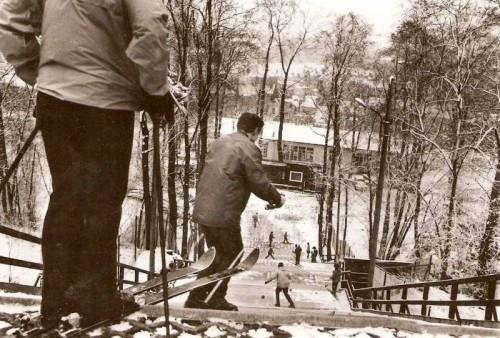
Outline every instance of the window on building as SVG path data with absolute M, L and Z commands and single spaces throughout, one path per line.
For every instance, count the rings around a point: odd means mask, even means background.
M 302 183 L 303 181 L 303 173 L 301 172 L 294 171 L 290 171 L 290 175 L 289 180 L 292 182 L 297 182 Z
M 263 158 L 267 158 L 268 144 L 268 142 L 264 140 L 260 139 L 262 140 L 259 140 L 259 147 L 261 151 L 262 155 Z
M 290 146 L 287 144 L 283 144 L 283 159 L 288 160 L 304 162 L 314 162 L 314 147 L 296 146 Z

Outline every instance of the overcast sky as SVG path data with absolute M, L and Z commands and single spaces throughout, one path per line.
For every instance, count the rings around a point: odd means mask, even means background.
M 328 16 L 332 14 L 344 14 L 351 11 L 362 16 L 372 27 L 373 31 L 373 40 L 377 42 L 388 43 L 391 32 L 393 32 L 402 16 L 404 6 L 407 6 L 408 1 L 404 0 L 296 0 L 303 9 L 309 13 L 309 17 L 313 18 L 312 22 L 316 24 L 328 22 Z

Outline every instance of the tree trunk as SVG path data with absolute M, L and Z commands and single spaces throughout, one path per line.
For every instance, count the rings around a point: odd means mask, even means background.
M 168 160 L 167 181 L 169 210 L 167 240 L 167 248 L 177 251 L 177 221 L 178 217 L 177 204 L 176 181 L 176 129 L 173 121 L 168 123 Z
M 390 218 L 391 210 L 391 188 L 389 187 L 386 194 L 386 205 L 384 219 L 383 225 L 382 234 L 380 242 L 379 254 L 377 254 L 381 257 L 383 257 L 386 250 L 387 240 L 388 235 L 389 231 Z
M 141 118 L 140 125 L 142 137 L 142 151 L 141 155 L 142 171 L 143 195 L 144 206 L 145 212 L 145 228 L 144 226 L 145 236 L 144 234 L 146 240 L 145 247 L 147 250 L 151 250 L 151 207 L 152 209 L 151 200 L 150 180 L 149 167 L 149 131 L 147 123 L 147 117 L 145 113 L 141 113 Z
M 340 254 L 339 254 L 340 226 L 340 221 L 341 201 L 341 186 L 340 177 L 338 181 L 337 192 L 337 205 L 336 226 L 336 230 L 335 235 L 336 239 L 335 248 L 335 261 L 337 261 L 338 262 Z M 339 172 L 340 170 L 340 162 L 339 164 Z
M 269 66 L 270 53 L 272 45 L 274 38 L 274 31 L 272 22 L 272 18 L 271 16 L 269 26 L 271 30 L 271 35 L 268 42 L 268 46 L 266 51 L 265 64 L 264 72 L 261 85 L 259 92 L 258 99 L 258 104 L 257 106 L 258 114 L 262 119 L 264 115 L 265 100 L 266 92 L 266 85 Z
M 420 228 L 419 218 L 420 214 L 422 197 L 420 193 L 423 175 L 423 169 L 419 174 L 416 185 L 416 196 L 414 216 L 413 220 L 414 232 L 414 242 L 415 258 L 421 258 L 420 247 L 420 231 L 419 226 Z
M 183 128 L 184 138 L 184 157 L 183 184 L 182 186 L 183 190 L 183 206 L 182 241 L 181 254 L 184 259 L 188 259 L 189 251 L 188 243 L 187 243 L 189 231 L 189 217 L 190 205 L 189 192 L 191 173 L 191 149 L 189 133 L 189 117 L 186 115 L 184 118 L 184 124 Z
M 328 163 L 329 138 L 332 115 L 330 110 L 327 119 L 327 124 L 326 128 L 325 141 L 323 149 L 323 160 L 321 174 L 321 182 L 319 203 L 318 222 L 318 249 L 320 257 L 323 257 L 323 228 L 324 208 L 326 189 L 326 175 Z
M 490 199 L 489 212 L 485 228 L 479 247 L 479 252 L 478 259 L 479 269 L 478 274 L 482 275 L 490 273 L 490 269 L 493 262 L 494 262 L 496 253 L 493 244 L 493 239 L 495 234 L 498 230 L 499 215 L 500 207 L 500 137 L 497 130 L 495 129 L 496 142 L 497 148 L 497 162 L 495 175 L 495 179 L 492 186 L 490 194 Z
M 285 102 L 287 87 L 288 72 L 286 72 L 284 78 L 284 80 L 282 88 L 280 101 L 279 120 L 278 141 L 277 140 L 278 154 L 278 160 L 279 162 L 283 162 L 283 146 L 282 141 L 283 131 L 283 127 L 285 115 Z
M 442 240 L 441 261 L 441 266 L 440 279 L 444 280 L 449 278 L 448 272 L 449 258 L 451 247 L 451 230 L 453 229 L 454 225 L 456 198 L 458 182 L 458 172 L 457 168 L 458 164 L 456 159 L 452 163 L 452 175 L 450 185 L 450 191 L 448 211 L 448 219 L 445 224 L 443 233 L 444 237 Z

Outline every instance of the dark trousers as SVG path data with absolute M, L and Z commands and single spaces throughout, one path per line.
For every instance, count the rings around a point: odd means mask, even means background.
M 279 306 L 280 306 L 280 292 L 284 292 L 283 293 L 285 296 L 290 305 L 294 306 L 294 304 L 289 294 L 289 290 L 288 288 L 284 288 L 276 287 L 275 291 L 276 299 L 276 305 Z
M 295 265 L 300 265 L 300 254 L 295 254 Z
M 270 257 L 273 259 L 275 259 L 275 257 L 273 256 L 274 255 L 269 253 L 265 258 L 266 260 L 269 256 Z
M 98 315 L 106 310 L 106 303 L 112 299 L 116 290 L 116 243 L 121 214 L 121 205 L 126 194 L 133 136 L 134 114 L 130 111 L 105 110 L 62 101 L 39 92 L 37 100 L 38 116 L 52 181 L 52 192 L 44 223 L 42 237 L 42 253 L 44 268 L 41 313 L 45 316 L 58 316 L 73 312 L 78 312 L 83 315 Z
M 201 230 L 205 237 L 206 242 L 209 247 L 215 247 L 216 251 L 216 255 L 213 263 L 209 268 L 198 274 L 198 279 L 211 274 L 222 271 L 228 268 L 243 248 L 241 233 L 241 229 L 238 227 L 210 227 L 201 225 Z M 215 285 L 215 283 L 194 290 L 189 294 L 188 302 L 196 300 L 204 301 Z M 215 293 L 210 302 L 216 302 L 226 296 L 227 288 L 230 278 L 226 278 L 222 283 Z

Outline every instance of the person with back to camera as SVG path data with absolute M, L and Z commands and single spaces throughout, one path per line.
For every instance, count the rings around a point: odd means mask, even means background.
M 169 93 L 168 70 L 168 12 L 160 0 L 59 1 L 55 0 L 2 0 L 0 4 L 0 50 L 8 63 L 14 67 L 17 76 L 32 86 L 37 85 L 36 119 L 40 128 L 51 176 L 52 191 L 43 226 L 42 241 L 43 279 L 41 307 L 41 323 L 47 329 L 55 327 L 62 316 L 75 312 L 82 316 L 81 325 L 86 326 L 107 319 L 116 319 L 137 308 L 137 304 L 117 293 L 117 241 L 123 201 L 126 195 L 134 130 L 134 111 L 146 110 L 152 119 L 159 122 L 173 111 L 173 102 Z
M 285 271 L 283 262 L 278 262 L 278 272 L 274 276 L 264 282 L 267 284 L 276 279 L 277 281 L 276 289 L 275 290 L 276 302 L 275 306 L 280 307 L 280 294 L 282 291 L 286 298 L 289 303 L 289 308 L 295 308 L 295 305 L 289 294 L 289 290 L 291 278 L 291 275 Z
M 209 246 L 216 247 L 216 257 L 210 268 L 197 275 L 200 278 L 224 270 L 231 264 L 243 248 L 240 223 L 241 215 L 247 204 L 251 193 L 268 202 L 274 207 L 281 207 L 285 201 L 267 177 L 263 168 L 261 151 L 255 144 L 264 126 L 264 122 L 257 114 L 245 113 L 239 117 L 237 124 L 237 132 L 222 137 L 213 143 L 201 175 L 194 206 L 193 215 L 193 221 L 199 224 Z M 186 308 L 208 308 L 221 310 L 238 311 L 237 306 L 228 302 L 225 298 L 230 278 L 224 280 L 207 305 L 204 301 L 214 286 L 213 284 L 191 291 L 185 304 Z

